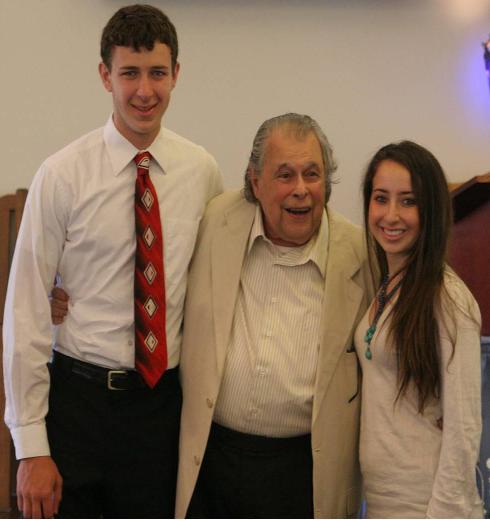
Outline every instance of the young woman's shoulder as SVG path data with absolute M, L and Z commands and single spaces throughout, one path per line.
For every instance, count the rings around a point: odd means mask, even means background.
M 443 289 L 441 296 L 441 310 L 444 315 L 448 315 L 457 322 L 458 326 L 464 326 L 481 327 L 481 316 L 479 306 L 470 290 L 459 276 L 447 265 L 444 272 Z

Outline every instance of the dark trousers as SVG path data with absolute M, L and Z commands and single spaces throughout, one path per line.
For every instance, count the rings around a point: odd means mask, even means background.
M 272 438 L 240 433 L 213 423 L 207 447 L 194 493 L 187 514 L 187 518 L 313 518 L 313 511 L 311 435 L 289 438 Z
M 182 396 L 177 369 L 167 371 L 154 389 L 144 388 L 119 391 L 112 391 L 82 377 L 50 365 L 51 383 L 49 402 L 49 411 L 46 421 L 52 456 L 63 478 L 62 500 L 59 511 L 60 518 L 173 518 L 178 458 L 178 442 Z

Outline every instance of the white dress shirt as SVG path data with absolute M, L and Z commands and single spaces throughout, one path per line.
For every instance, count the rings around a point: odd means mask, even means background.
M 11 431 L 18 459 L 49 454 L 44 418 L 48 407 L 49 379 L 46 364 L 51 355 L 53 340 L 57 350 L 72 357 L 105 367 L 127 369 L 134 368 L 134 297 L 133 292 L 135 241 L 134 210 L 134 193 L 136 169 L 133 159 L 138 150 L 118 132 L 110 118 L 105 126 L 82 137 L 46 160 L 35 176 L 29 191 L 12 264 L 5 308 L 4 330 L 4 368 L 6 391 L 6 422 Z M 179 362 L 184 299 L 186 290 L 188 264 L 192 255 L 199 224 L 207 202 L 222 191 L 222 179 L 215 160 L 203 149 L 163 127 L 148 150 L 152 155 L 150 176 L 158 196 L 163 231 L 166 302 L 166 325 L 169 368 L 175 367 Z M 52 330 L 48 297 L 56 274 L 61 277 L 63 287 L 70 296 L 69 312 L 63 324 Z
M 249 240 L 247 256 L 243 264 L 232 330 L 221 387 L 216 404 L 214 419 L 217 423 L 241 432 L 273 437 L 292 437 L 310 432 L 313 397 L 318 358 L 328 241 L 328 224 L 325 210 L 319 232 L 303 247 L 280 247 L 273 244 L 265 236 L 260 208 L 257 204 L 257 209 Z

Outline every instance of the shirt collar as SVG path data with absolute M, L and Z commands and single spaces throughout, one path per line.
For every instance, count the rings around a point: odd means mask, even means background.
M 300 258 L 297 262 L 297 266 L 312 261 L 318 268 L 324 278 L 325 276 L 328 251 L 328 219 L 326 210 L 324 208 L 320 227 L 318 233 L 306 244 L 302 251 Z M 260 205 L 256 204 L 255 216 L 249 237 L 247 253 L 249 253 L 259 237 L 269 244 L 272 248 L 277 249 L 277 247 L 266 237 L 263 221 L 262 211 Z
M 128 165 L 134 158 L 136 154 L 140 151 L 121 134 L 114 125 L 112 114 L 108 120 L 104 128 L 104 139 L 112 168 L 113 175 L 118 176 Z M 146 150 L 150 152 L 153 158 L 159 165 L 162 171 L 165 172 L 165 166 L 164 139 L 161 129 L 154 141 Z

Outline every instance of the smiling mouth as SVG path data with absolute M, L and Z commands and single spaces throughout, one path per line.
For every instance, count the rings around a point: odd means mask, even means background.
M 398 229 L 390 229 L 384 228 L 382 227 L 381 229 L 385 235 L 391 238 L 396 238 L 402 235 L 405 231 L 406 230 Z
M 138 112 L 143 113 L 147 113 L 153 110 L 156 106 L 156 104 L 153 104 L 155 105 L 141 107 L 141 106 L 132 105 Z
M 301 216 L 301 215 L 305 215 L 311 211 L 311 208 L 285 208 L 285 209 L 289 214 Z

